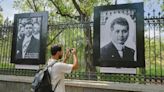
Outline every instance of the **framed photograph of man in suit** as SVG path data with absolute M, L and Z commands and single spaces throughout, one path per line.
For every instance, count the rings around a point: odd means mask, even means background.
M 143 11 L 144 13 L 143 7 L 143 3 L 135 3 L 133 4 L 127 4 L 104 6 L 95 7 L 94 14 L 94 54 L 93 52 L 94 58 L 94 64 L 98 66 L 107 67 L 124 67 L 128 68 L 143 67 L 145 66 L 144 57 L 144 18 Z
M 11 61 L 12 63 L 21 64 L 25 64 L 34 65 L 43 64 L 45 63 L 45 59 L 46 41 L 47 36 L 48 18 L 48 12 L 39 12 L 37 13 L 29 13 L 15 14 L 14 19 L 14 26 L 13 37 L 12 46 Z

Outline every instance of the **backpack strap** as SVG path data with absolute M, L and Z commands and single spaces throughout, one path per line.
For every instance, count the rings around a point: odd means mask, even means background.
M 56 62 L 55 60 L 54 62 L 49 65 L 45 66 L 48 68 L 53 66 Z
M 48 63 L 43 70 L 44 71 L 46 71 L 48 68 L 53 66 L 56 62 L 56 61 L 52 63 L 48 65 Z
M 55 92 L 56 89 L 61 80 L 59 80 L 55 86 L 55 89 L 54 87 L 53 92 Z

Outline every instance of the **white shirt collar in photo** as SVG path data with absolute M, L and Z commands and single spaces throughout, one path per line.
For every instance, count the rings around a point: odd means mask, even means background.
M 28 40 L 30 43 L 31 39 L 32 36 L 27 37 L 26 35 L 23 41 L 23 46 Z
M 125 45 L 117 44 L 112 41 L 114 45 L 118 51 L 119 54 L 122 59 L 123 57 L 123 53 L 122 48 L 123 50 L 124 46 Z
M 25 54 L 27 50 L 28 45 L 30 44 L 31 38 L 33 36 L 27 37 L 25 35 L 24 41 L 23 39 L 22 51 L 23 51 L 22 54 L 23 59 L 25 56 Z
M 112 42 L 118 51 L 122 51 L 122 50 L 125 46 L 126 45 L 116 44 L 113 40 Z

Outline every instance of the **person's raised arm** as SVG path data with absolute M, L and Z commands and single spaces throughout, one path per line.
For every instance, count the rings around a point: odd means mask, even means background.
M 78 67 L 78 59 L 77 55 L 76 50 L 77 49 L 73 48 L 72 47 L 71 52 L 73 56 L 73 65 L 72 70 L 76 70 Z M 67 49 L 66 52 L 64 59 L 63 63 L 64 62 L 65 64 L 68 59 L 70 55 L 70 49 Z
M 78 67 L 78 59 L 77 55 L 76 50 L 74 47 L 71 52 L 73 55 L 73 66 L 72 70 L 76 70 Z
M 70 53 L 69 49 L 66 49 L 66 54 L 65 55 L 63 63 L 64 62 L 65 64 L 68 59 L 70 55 Z

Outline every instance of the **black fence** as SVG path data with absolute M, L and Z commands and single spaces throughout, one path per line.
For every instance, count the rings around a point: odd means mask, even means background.
M 163 84 L 164 82 L 164 29 L 164 15 L 163 17 L 161 13 L 157 13 L 159 14 L 155 16 L 155 15 L 151 16 L 149 13 L 147 17 L 146 16 L 144 21 L 145 23 L 145 32 L 144 30 L 145 38 L 145 59 L 146 67 L 144 68 L 136 68 L 136 70 L 137 74 L 121 74 L 107 73 L 109 74 L 101 73 L 99 71 L 99 67 L 90 66 L 89 62 L 87 61 L 86 56 L 88 53 L 93 54 L 93 49 L 86 49 L 87 45 L 89 44 L 93 45 L 93 39 L 88 38 L 87 31 L 89 31 L 91 38 L 93 38 L 93 22 L 85 22 L 77 23 L 73 22 L 56 24 L 49 24 L 47 48 L 47 60 L 50 56 L 49 51 L 49 46 L 50 48 L 51 44 L 55 44 L 60 43 L 64 45 L 64 49 L 70 47 L 68 48 L 73 48 L 73 47 L 77 48 L 78 52 L 79 64 L 79 69 L 75 72 L 66 75 L 66 78 L 72 79 L 89 80 L 111 81 L 116 82 L 137 83 L 152 83 Z M 17 69 L 15 68 L 15 64 L 11 64 L 10 61 L 11 56 L 12 36 L 13 31 L 14 33 L 13 27 L 7 20 L 4 25 L 0 27 L 0 74 L 9 75 L 34 76 L 32 75 L 34 75 L 36 71 L 35 70 Z M 68 63 L 72 63 L 72 58 L 70 58 Z M 96 70 L 89 69 L 87 68 L 95 68 Z

